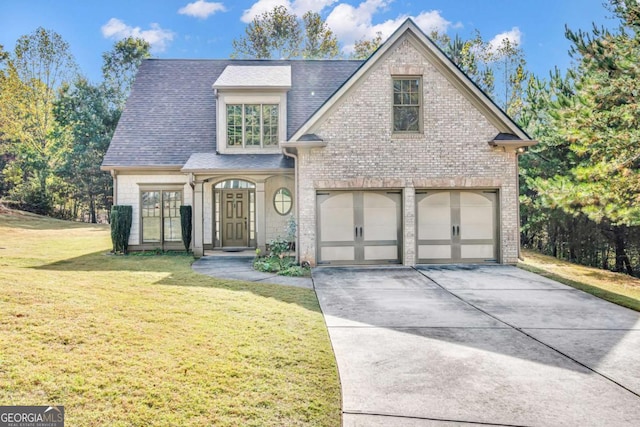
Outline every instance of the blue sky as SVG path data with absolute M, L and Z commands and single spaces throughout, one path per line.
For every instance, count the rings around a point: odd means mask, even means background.
M 409 15 L 427 32 L 434 28 L 452 35 L 458 33 L 464 38 L 471 37 L 475 29 L 479 30 L 485 40 L 508 37 L 522 45 L 531 71 L 544 78 L 555 65 L 564 70 L 569 66 L 568 43 L 564 36 L 565 23 L 573 29 L 591 29 L 592 22 L 607 26 L 615 25 L 610 12 L 603 7 L 603 0 L 284 0 L 101 0 L 0 0 L 0 42 L 6 50 L 12 50 L 17 39 L 41 26 L 58 32 L 69 44 L 82 73 L 94 81 L 100 79 L 101 54 L 110 49 L 117 39 L 130 35 L 140 36 L 151 42 L 154 56 L 160 58 L 227 58 L 232 50 L 232 39 L 242 36 L 247 23 L 256 13 L 282 3 L 298 14 L 310 9 L 320 12 L 338 36 L 343 52 L 348 53 L 355 39 L 372 38 L 378 30 L 387 36 Z

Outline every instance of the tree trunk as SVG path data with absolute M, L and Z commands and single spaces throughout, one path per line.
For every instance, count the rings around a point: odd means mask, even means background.
M 631 265 L 630 259 L 626 253 L 625 240 L 626 231 L 626 227 L 622 226 L 614 226 L 613 228 L 615 249 L 615 254 L 616 260 L 615 267 L 615 271 L 619 272 L 623 272 L 629 275 L 633 275 L 633 269 Z
M 90 222 L 94 224 L 97 223 L 97 219 L 95 201 L 95 197 L 92 195 L 90 195 L 89 198 L 90 219 Z

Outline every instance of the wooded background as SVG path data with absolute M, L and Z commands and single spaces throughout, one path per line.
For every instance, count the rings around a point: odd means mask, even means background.
M 520 46 L 510 44 L 507 38 L 498 48 L 484 40 L 478 31 L 471 40 L 436 33 L 428 34 L 440 48 L 539 144 L 520 157 L 522 246 L 574 262 L 638 276 L 640 272 L 640 108 L 639 104 L 640 8 L 636 1 L 609 0 L 608 6 L 618 21 L 617 28 L 566 29 L 573 65 L 565 74 L 556 69 L 547 76 L 536 76 L 527 70 L 526 56 Z M 53 30 L 41 28 L 19 38 L 13 51 L 8 53 L 0 44 L 0 200 L 9 206 L 59 218 L 95 222 L 105 219 L 112 202 L 111 176 L 99 169 L 141 61 L 150 56 L 148 42 L 132 37 L 116 42 L 111 50 L 103 54 L 102 81 L 91 82 L 83 76 L 70 53 L 69 45 Z M 298 18 L 281 5 L 256 17 L 247 27 L 243 36 L 233 41 L 233 58 L 341 58 L 338 40 L 319 14 L 309 12 Z M 374 39 L 357 41 L 352 58 L 365 59 L 383 42 L 380 33 Z

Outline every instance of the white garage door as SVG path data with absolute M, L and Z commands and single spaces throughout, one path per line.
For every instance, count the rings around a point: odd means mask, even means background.
M 417 209 L 418 263 L 485 262 L 498 262 L 498 234 L 497 191 L 426 191 L 417 193 Z
M 335 192 L 317 192 L 318 264 L 364 264 L 399 263 L 401 258 L 401 192 L 387 192 L 359 191 L 353 192 L 335 191 Z

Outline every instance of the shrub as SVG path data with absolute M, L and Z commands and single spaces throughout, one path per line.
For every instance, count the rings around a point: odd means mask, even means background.
M 126 255 L 128 248 L 128 243 L 132 221 L 132 206 L 124 205 L 114 205 L 111 210 L 110 216 L 111 230 L 111 236 L 113 247 L 113 252 L 115 253 L 120 252 Z
M 302 267 L 298 265 L 292 265 L 282 270 L 280 270 L 278 274 L 283 276 L 298 277 L 308 276 L 309 274 L 309 269 L 307 268 Z
M 269 241 L 268 243 L 270 254 L 270 256 L 275 257 L 279 257 L 282 255 L 288 255 L 291 247 L 291 243 L 287 239 L 281 238 L 277 238 Z
M 192 233 L 192 206 L 184 205 L 180 207 L 181 226 L 182 232 L 182 240 L 188 254 L 190 248 Z

